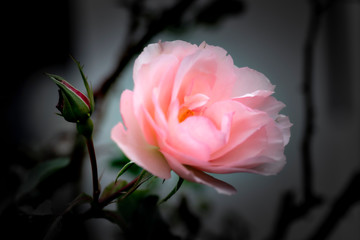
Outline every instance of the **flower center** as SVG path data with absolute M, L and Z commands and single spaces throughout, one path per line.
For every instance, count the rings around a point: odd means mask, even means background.
M 180 123 L 181 122 L 185 120 L 186 118 L 194 115 L 194 112 L 189 109 L 185 107 L 181 107 L 183 108 L 180 108 L 178 115 L 178 119 Z

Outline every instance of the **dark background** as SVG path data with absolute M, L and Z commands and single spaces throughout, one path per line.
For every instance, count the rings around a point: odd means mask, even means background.
M 359 1 L 287 1 L 283 0 L 225 1 L 184 1 L 183 5 L 176 5 L 179 1 L 115 1 L 56 0 L 52 1 L 7 1 L 2 5 L 3 75 L 1 96 L 2 110 L 2 137 L 1 198 L 0 213 L 9 226 L 0 224 L 0 228 L 13 227 L 31 231 L 28 222 L 22 218 L 17 218 L 21 204 L 12 205 L 13 197 L 27 172 L 38 163 L 60 156 L 74 155 L 74 126 L 56 115 L 57 88 L 43 73 L 48 72 L 60 75 L 81 89 L 80 77 L 69 53 L 84 65 L 84 69 L 98 94 L 98 101 L 102 104 L 95 116 L 100 118 L 95 138 L 95 144 L 99 157 L 99 167 L 104 185 L 113 179 L 116 172 L 108 166 L 108 155 L 115 155 L 109 135 L 110 130 L 119 120 L 118 103 L 122 89 L 132 88 L 131 70 L 134 58 L 147 43 L 152 42 L 181 39 L 198 45 L 205 40 L 208 44 L 221 46 L 229 52 L 238 67 L 248 66 L 265 74 L 276 87 L 275 97 L 287 105 L 283 111 L 293 123 L 291 140 L 286 149 L 288 163 L 280 174 L 271 177 L 243 174 L 219 176 L 238 188 L 238 193 L 230 197 L 217 194 L 213 189 L 204 188 L 199 196 L 196 191 L 185 187 L 179 196 L 187 195 L 190 206 L 203 222 L 200 236 L 219 236 L 228 227 L 227 232 L 235 231 L 232 239 L 347 239 L 359 239 L 360 208 L 359 203 L 359 181 L 360 159 L 359 145 L 360 135 L 359 67 L 360 51 L 360 10 Z M 59 195 L 72 195 L 71 191 L 58 183 L 63 181 L 58 179 L 54 185 L 44 186 L 45 195 L 54 201 L 54 212 L 60 211 L 66 204 L 68 199 Z M 91 192 L 89 164 L 78 164 L 77 178 L 63 180 L 70 185 L 80 181 L 76 189 Z M 89 222 L 89 226 L 100 226 L 99 231 L 88 229 L 91 233 L 88 239 L 100 239 L 101 233 L 113 236 L 117 229 L 110 223 L 101 220 Z M 103 86 L 104 81 L 114 82 L 109 91 Z M 200 207 L 205 202 L 211 209 L 204 213 Z M 168 206 L 176 206 L 180 198 L 175 198 Z M 14 217 L 14 226 L 7 219 Z

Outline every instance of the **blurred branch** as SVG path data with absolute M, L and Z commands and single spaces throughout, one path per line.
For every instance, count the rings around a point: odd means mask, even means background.
M 360 172 L 356 172 L 352 177 L 350 181 L 343 192 L 339 196 L 332 206 L 329 211 L 324 217 L 320 225 L 311 236 L 308 240 L 325 240 L 342 218 L 348 211 L 351 207 L 357 203 L 360 203 L 360 194 L 359 190 L 360 182 Z
M 302 144 L 302 155 L 303 177 L 303 192 L 305 200 L 311 202 L 316 198 L 312 187 L 313 185 L 313 174 L 311 165 L 312 159 L 312 154 L 311 156 L 313 138 L 315 117 L 313 86 L 314 80 L 313 74 L 314 70 L 314 49 L 320 26 L 322 16 L 336 0 L 329 0 L 322 4 L 320 0 L 310 0 L 311 14 L 307 34 L 305 39 L 303 64 L 304 68 L 303 84 L 302 88 L 304 96 L 305 112 L 305 129 Z
M 295 204 L 295 194 L 289 191 L 284 194 L 280 206 L 279 214 L 276 221 L 274 230 L 268 239 L 280 240 L 285 238 L 287 232 L 292 223 L 304 216 L 314 207 L 320 204 L 321 200 L 314 192 L 313 185 L 312 156 L 312 147 L 314 130 L 315 114 L 313 91 L 313 87 L 314 79 L 313 75 L 314 69 L 314 50 L 320 27 L 322 17 L 327 10 L 336 0 L 330 0 L 323 2 L 320 0 L 310 0 L 310 19 L 308 25 L 303 49 L 304 53 L 303 60 L 303 82 L 302 89 L 304 97 L 305 113 L 305 128 L 301 146 L 302 160 L 302 175 L 303 187 L 302 191 L 303 195 L 303 199 L 301 203 Z
M 314 195 L 312 187 L 313 179 L 313 174 L 311 166 L 312 158 L 311 152 L 312 150 L 312 143 L 314 131 L 315 113 L 314 107 L 313 90 L 313 85 L 314 51 L 314 47 L 317 37 L 320 25 L 320 22 L 323 11 L 319 1 L 315 0 L 310 2 L 311 6 L 311 14 L 307 32 L 305 41 L 304 50 L 303 66 L 304 66 L 303 84 L 302 88 L 304 97 L 305 113 L 305 128 L 302 143 L 302 160 L 303 174 L 302 178 L 303 182 L 303 193 L 305 202 L 310 201 L 314 198 Z
M 130 22 L 127 34 L 126 35 L 125 50 L 120 56 L 117 64 L 113 71 L 103 82 L 94 95 L 97 100 L 103 99 L 114 82 L 116 81 L 120 74 L 134 55 L 142 51 L 144 47 L 151 39 L 164 30 L 172 28 L 190 27 L 185 22 L 184 18 L 186 14 L 192 10 L 197 9 L 196 12 L 192 11 L 194 16 L 190 22 L 193 24 L 199 23 L 204 24 L 214 24 L 218 22 L 227 15 L 234 15 L 243 11 L 245 7 L 241 0 L 213 0 L 203 4 L 200 8 L 196 8 L 197 0 L 177 0 L 173 6 L 168 9 L 166 8 L 155 14 L 149 14 L 144 3 L 145 0 L 137 0 L 130 2 L 126 1 L 123 5 L 129 9 L 130 17 Z M 141 20 L 145 20 L 145 25 L 146 29 L 142 36 L 137 38 L 136 37 L 141 26 Z
M 135 14 L 139 11 L 138 6 L 132 10 L 130 15 L 131 21 L 129 31 L 130 36 L 129 36 L 125 46 L 125 51 L 121 54 L 119 59 L 117 65 L 114 70 L 103 82 L 99 89 L 94 93 L 96 100 L 102 99 L 107 93 L 112 85 L 117 79 L 120 74 L 134 55 L 140 52 L 149 41 L 156 35 L 167 28 L 169 26 L 178 22 L 181 17 L 190 6 L 197 1 L 189 0 L 178 0 L 177 2 L 171 9 L 163 11 L 158 19 L 154 19 L 153 21 L 149 23 L 147 30 L 143 36 L 139 40 L 135 41 L 130 33 L 134 33 L 138 27 L 138 18 Z

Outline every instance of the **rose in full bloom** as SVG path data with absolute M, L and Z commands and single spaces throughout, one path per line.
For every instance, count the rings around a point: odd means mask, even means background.
M 220 174 L 240 172 L 246 172 L 269 175 L 278 173 L 285 165 L 284 147 L 289 141 L 291 124 L 286 116 L 278 113 L 285 105 L 273 97 L 274 87 L 264 75 L 247 67 L 239 68 L 235 66 L 230 55 L 222 48 L 203 43 L 199 46 L 182 41 L 171 41 L 148 45 L 136 59 L 133 70 L 134 91 L 126 90 L 121 94 L 120 109 L 123 120 L 112 129 L 111 136 L 128 158 L 154 175 L 166 179 L 170 178 L 172 170 L 184 179 L 214 187 L 220 193 L 231 194 L 235 192 L 234 187 L 208 174 Z

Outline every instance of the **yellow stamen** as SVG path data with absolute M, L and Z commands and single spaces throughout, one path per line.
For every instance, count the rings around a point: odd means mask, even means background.
M 179 122 L 181 122 L 185 120 L 186 118 L 194 115 L 194 112 L 185 107 L 182 107 L 179 111 L 178 118 Z

